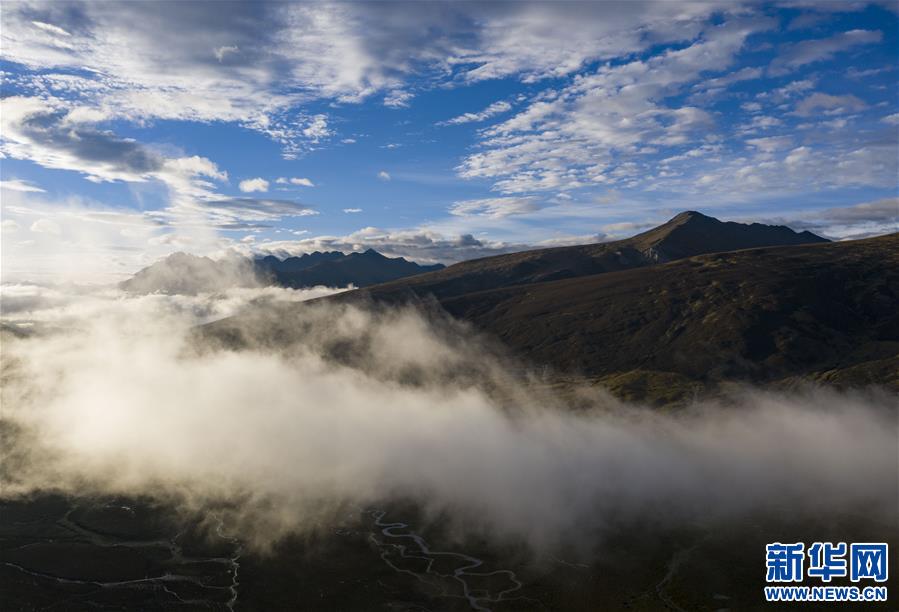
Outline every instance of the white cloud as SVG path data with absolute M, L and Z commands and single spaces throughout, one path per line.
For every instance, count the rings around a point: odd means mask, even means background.
M 891 66 L 883 66 L 883 67 L 860 69 L 851 66 L 846 72 L 846 77 L 853 79 L 863 79 L 894 70 L 895 68 Z
M 414 96 L 413 94 L 407 91 L 399 90 L 390 91 L 385 97 L 384 100 L 384 105 L 392 108 L 405 108 L 409 106 L 410 102 Z
M 3 242 L 2 275 L 4 282 L 32 281 L 61 282 L 109 282 L 145 263 L 144 257 L 163 255 L 162 251 L 146 242 L 165 228 L 143 213 L 107 207 L 79 198 L 67 198 L 60 200 L 42 194 L 28 193 L 6 193 L 3 202 L 4 227 L 22 227 L 31 229 L 30 240 L 15 242 L 8 240 Z
M 537 199 L 533 197 L 503 197 L 499 198 L 493 198 L 469 200 L 455 202 L 449 209 L 451 214 L 458 216 L 482 216 L 492 218 L 501 218 L 533 212 L 539 209 Z
M 694 90 L 718 90 L 726 88 L 736 83 L 762 78 L 763 70 L 758 67 L 746 67 L 734 72 L 728 73 L 722 76 L 704 80 L 694 86 Z
M 649 228 L 653 225 L 652 224 L 633 222 L 620 222 L 602 225 L 601 229 L 605 232 L 613 234 L 630 236 Z
M 267 192 L 269 188 L 269 182 L 262 178 L 254 178 L 240 181 L 239 186 L 240 191 L 245 193 L 258 192 Z
M 0 224 L 3 232 L 10 233 L 16 232 L 20 227 L 17 221 L 10 219 L 4 219 Z
M 714 130 L 714 117 L 706 110 L 693 106 L 668 107 L 660 102 L 698 80 L 706 72 L 719 72 L 730 64 L 749 34 L 774 26 L 769 19 L 736 19 L 705 29 L 701 38 L 685 48 L 666 51 L 648 59 L 601 67 L 593 73 L 579 76 L 569 86 L 535 100 L 525 110 L 483 132 L 482 150 L 466 157 L 458 169 L 462 177 L 494 179 L 494 189 L 506 193 L 568 189 L 600 184 L 634 186 L 647 171 L 640 168 L 642 151 L 655 152 L 661 147 L 683 146 L 708 137 Z
M 317 146 L 335 134 L 326 115 L 305 112 L 308 103 L 323 99 L 349 104 L 382 94 L 386 105 L 398 107 L 408 104 L 411 94 L 408 80 L 419 77 L 442 85 L 511 77 L 527 82 L 575 74 L 595 60 L 631 57 L 658 44 L 695 42 L 708 31 L 712 14 L 727 22 L 752 11 L 729 2 L 636 1 L 618 4 L 600 3 L 454 3 L 400 4 L 335 3 L 245 5 L 238 3 L 200 5 L 177 2 L 161 13 L 147 3 L 126 3 L 113 13 L 92 2 L 74 2 L 69 9 L 54 3 L 10 4 L 1 14 L 4 58 L 35 70 L 19 80 L 27 91 L 79 97 L 86 112 L 102 112 L 106 118 L 142 122 L 157 119 L 234 122 L 265 134 L 282 145 L 286 157 L 293 158 Z M 853 30 L 822 41 L 804 41 L 784 51 L 784 63 L 809 62 L 845 47 L 874 42 L 881 33 Z M 757 76 L 758 67 L 745 67 L 735 72 L 709 78 L 696 86 L 706 93 Z M 483 111 L 450 119 L 454 123 L 487 119 Z M 532 178 L 530 182 L 548 186 L 564 179 Z M 722 66 L 709 66 L 708 73 L 720 72 Z M 720 56 L 729 62 L 727 50 Z
M 60 99 L 11 96 L 0 101 L 3 140 L 0 149 L 8 156 L 19 159 L 27 159 L 46 167 L 80 172 L 97 181 L 120 181 L 141 182 L 161 173 L 165 165 L 165 158 L 130 139 L 118 138 L 87 123 L 77 124 L 67 117 L 68 105 Z
M 493 103 L 480 112 L 474 113 L 466 113 L 445 121 L 439 123 L 439 125 L 455 125 L 473 122 L 480 122 L 511 110 L 512 106 L 508 102 L 502 101 L 498 101 Z
M 25 192 L 43 193 L 45 190 L 29 182 L 16 179 L 12 179 L 8 180 L 4 180 L 0 181 L 0 188 L 14 191 Z
M 343 236 L 317 236 L 298 240 L 257 242 L 256 250 L 263 253 L 271 253 L 281 257 L 316 251 L 326 251 L 359 252 L 372 248 L 388 257 L 403 257 L 421 263 L 453 263 L 468 259 L 524 250 L 528 245 L 476 238 L 469 234 L 454 235 L 423 228 L 403 230 L 390 230 L 373 227 L 367 227 Z
M 730 155 L 702 172 L 703 180 L 698 185 L 691 174 L 669 183 L 668 188 L 702 192 L 711 197 L 726 199 L 736 195 L 745 200 L 748 194 L 754 197 L 803 193 L 808 192 L 810 184 L 817 190 L 865 186 L 888 188 L 895 185 L 895 177 L 899 171 L 894 144 L 879 138 L 863 144 L 851 142 L 836 146 L 824 147 L 807 144 L 791 148 L 783 148 L 787 141 L 763 141 L 763 146 L 753 155 Z
M 220 225 L 226 229 L 238 229 L 240 225 L 247 222 L 276 220 L 285 217 L 318 215 L 317 211 L 306 205 L 290 200 L 248 197 L 222 197 L 221 199 L 204 201 L 205 206 L 213 213 L 220 216 Z M 254 229 L 253 224 L 249 223 L 246 229 Z
M 174 251 L 185 250 L 198 254 L 212 254 L 232 244 L 231 239 L 222 237 L 216 230 L 253 231 L 267 222 L 286 216 L 297 217 L 317 214 L 311 207 L 285 200 L 262 200 L 254 198 L 227 198 L 183 204 L 186 209 L 137 211 L 109 206 L 81 198 L 55 199 L 44 194 L 8 192 L 3 197 L 3 220 L 12 222 L 21 227 L 33 227 L 32 244 L 13 243 L 10 239 L 3 242 L 2 273 L 4 280 L 36 280 L 86 282 L 110 282 Z M 208 192 L 204 197 L 216 195 Z
M 4 58 L 36 70 L 30 77 L 34 91 L 49 86 L 56 95 L 62 86 L 91 90 L 91 104 L 118 118 L 139 121 L 158 119 L 235 122 L 268 135 L 283 145 L 287 156 L 296 156 L 331 133 L 318 118 L 302 114 L 303 104 L 320 98 L 349 104 L 383 93 L 387 106 L 404 107 L 412 97 L 405 81 L 416 75 L 446 83 L 518 76 L 527 81 L 573 73 L 589 61 L 635 53 L 655 44 L 692 39 L 708 15 L 731 10 L 727 2 L 679 4 L 661 0 L 620 4 L 612 10 L 601 3 L 580 5 L 520 3 L 498 5 L 458 4 L 275 3 L 263 5 L 174 3 L 162 12 L 145 3 L 126 3 L 113 13 L 92 2 L 9 4 L 1 14 Z
M 360 213 L 364 209 L 358 208 L 344 208 L 342 212 L 350 214 L 356 213 Z
M 883 222 L 890 223 L 894 229 L 899 221 L 899 197 L 891 197 L 869 202 L 865 202 L 846 207 L 838 207 L 821 210 L 815 213 L 815 217 L 832 222 Z
M 860 45 L 877 43 L 881 41 L 883 37 L 882 32 L 857 29 L 836 34 L 827 38 L 802 41 L 789 46 L 770 64 L 769 73 L 776 76 L 784 74 L 801 66 L 832 58 L 836 54 Z
M 751 117 L 748 122 L 743 123 L 736 126 L 737 132 L 744 135 L 752 134 L 768 130 L 775 127 L 779 127 L 784 124 L 783 120 L 773 116 L 757 114 Z
M 54 35 L 68 37 L 72 36 L 69 32 L 55 25 L 39 21 L 31 21 L 31 24 L 39 29 Z
M 899 125 L 899 113 L 893 113 L 884 117 L 879 121 L 893 125 Z
M 238 46 L 228 45 L 216 48 L 213 52 L 216 58 L 220 62 L 222 62 L 228 54 L 238 53 L 239 49 Z
M 780 103 L 791 99 L 815 87 L 815 81 L 811 79 L 802 79 L 790 83 L 784 86 L 777 88 L 770 92 L 763 92 L 758 95 L 758 99 L 769 99 L 775 103 Z
M 643 49 L 655 42 L 672 42 L 692 39 L 700 29 L 704 19 L 717 10 L 728 11 L 730 7 L 725 3 L 686 3 L 663 2 L 630 2 L 612 5 L 604 3 L 527 3 L 492 6 L 484 5 L 478 47 L 460 51 L 449 60 L 451 64 L 464 66 L 461 79 L 472 82 L 520 74 L 525 83 L 545 78 L 565 76 L 579 70 L 589 61 L 625 56 Z
M 132 139 L 121 138 L 107 130 L 101 130 L 89 123 L 75 123 L 67 112 L 70 108 L 65 101 L 54 98 L 33 98 L 12 96 L 1 100 L 0 126 L 3 136 L 0 152 L 13 158 L 26 159 L 45 167 L 80 172 L 89 180 L 99 182 L 160 183 L 168 197 L 168 207 L 149 213 L 156 223 L 192 228 L 196 240 L 200 241 L 199 233 L 205 233 L 204 243 L 212 245 L 218 238 L 216 234 L 219 229 L 242 229 L 287 216 L 316 214 L 310 207 L 292 201 L 271 199 L 233 198 L 218 193 L 212 181 L 225 181 L 228 176 L 210 160 L 200 157 L 168 157 Z M 267 189 L 268 183 L 263 179 L 251 179 L 242 186 L 257 191 Z
M 333 133 L 328 127 L 327 116 L 323 114 L 317 114 L 312 117 L 305 128 L 304 127 L 301 133 L 313 143 L 317 143 L 323 139 L 329 136 Z
M 37 233 L 44 233 L 56 235 L 60 235 L 62 232 L 61 228 L 58 223 L 49 219 L 41 218 L 34 222 L 30 227 L 30 231 Z
M 783 137 L 770 137 L 747 139 L 746 142 L 760 151 L 764 153 L 772 153 L 792 147 L 793 141 L 791 137 L 781 136 Z
M 842 114 L 859 111 L 867 108 L 867 104 L 856 96 L 851 94 L 839 95 L 833 95 L 817 92 L 799 102 L 796 106 L 796 113 L 801 116 L 811 116 L 819 113 L 828 114 Z
M 35 69 L 29 81 L 35 92 L 49 86 L 54 94 L 75 83 L 80 90 L 66 89 L 70 94 L 85 95 L 90 89 L 90 106 L 102 107 L 110 116 L 138 122 L 155 119 L 236 122 L 263 133 L 282 144 L 290 156 L 299 153 L 322 137 L 321 120 L 305 117 L 299 108 L 305 101 L 329 94 L 335 81 L 330 66 L 353 63 L 354 58 L 338 45 L 325 54 L 316 41 L 329 36 L 341 10 L 327 7 L 271 6 L 253 8 L 224 3 L 205 11 L 197 5 L 173 5 L 163 13 L 137 3 L 128 4 L 111 14 L 93 3 L 73 3 L 70 9 L 49 3 L 5 7 L 2 16 L 4 58 Z M 54 25 L 43 23 L 26 26 L 36 10 L 53 18 Z M 279 39 L 288 29 L 300 34 L 299 40 L 284 46 Z M 344 83 L 338 87 L 342 91 L 357 90 L 359 83 Z M 78 71 L 78 76 L 45 74 L 49 71 Z
M 278 184 L 289 184 L 299 186 L 314 187 L 314 183 L 310 179 L 301 177 L 293 177 L 289 178 L 285 177 L 279 177 L 275 182 Z
M 839 118 L 820 122 L 820 125 L 829 128 L 834 131 L 843 129 L 849 124 L 850 120 L 846 118 Z
M 380 180 L 385 181 L 390 181 L 391 179 L 391 175 L 386 171 L 383 170 L 378 172 L 377 176 Z
M 803 211 L 802 215 L 796 215 L 774 220 L 774 222 L 785 223 L 796 229 L 804 229 L 834 239 L 861 238 L 899 231 L 899 198 L 890 197 L 878 200 L 860 203 L 848 206 Z

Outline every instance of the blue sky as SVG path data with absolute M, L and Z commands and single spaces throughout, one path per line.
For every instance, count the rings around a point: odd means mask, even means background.
M 641 2 L 549 3 L 314 3 L 4 3 L 0 52 L 2 75 L 2 263 L 4 280 L 112 280 L 173 251 L 289 254 L 321 249 L 354 250 L 370 248 L 424 262 L 453 261 L 542 245 L 568 244 L 625 237 L 690 208 L 727 219 L 779 222 L 839 239 L 896 231 L 897 201 L 897 2 Z

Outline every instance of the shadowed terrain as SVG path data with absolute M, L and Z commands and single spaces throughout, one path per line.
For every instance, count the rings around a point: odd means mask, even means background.
M 614 532 L 600 534 L 597 547 L 536 556 L 515 546 L 502 547 L 474 537 L 460 541 L 407 505 L 350 511 L 335 527 L 302 537 L 288 536 L 266 554 L 242 549 L 238 538 L 217 526 L 214 513 L 187 517 L 148 499 L 68 499 L 51 495 L 24 502 L 0 502 L 0 574 L 4 610 L 311 610 L 368 610 L 513 611 L 674 610 L 771 609 L 762 598 L 764 545 L 773 541 L 883 541 L 891 527 L 856 514 L 828 520 L 796 514 L 786 507 L 780 515 L 759 516 L 734 529 L 732 525 L 696 524 L 675 529 L 623 520 Z M 885 610 L 894 608 L 888 603 L 857 604 L 856 609 Z M 833 604 L 807 604 L 800 609 L 832 609 Z M 891 547 L 890 567 L 899 562 L 895 547 Z M 474 606 L 466 594 L 479 598 Z
M 763 383 L 801 379 L 847 386 L 880 384 L 899 391 L 899 234 L 853 242 L 758 249 L 700 256 L 659 266 L 467 294 L 440 300 L 450 314 L 498 337 L 517 354 L 560 371 L 604 380 L 612 386 L 642 374 L 670 381 L 720 382 L 729 380 Z M 371 290 L 372 297 L 379 298 L 378 288 Z

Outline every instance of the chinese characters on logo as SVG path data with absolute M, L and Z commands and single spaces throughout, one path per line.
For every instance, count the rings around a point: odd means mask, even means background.
M 806 552 L 804 543 L 785 544 L 777 542 L 766 545 L 766 581 L 771 582 L 801 582 L 805 577 L 818 578 L 827 584 L 833 578 L 849 576 L 851 581 L 872 580 L 876 582 L 885 582 L 888 577 L 888 543 L 853 543 L 847 547 L 847 543 L 816 542 L 811 545 Z M 807 568 L 804 572 L 806 555 L 808 559 Z

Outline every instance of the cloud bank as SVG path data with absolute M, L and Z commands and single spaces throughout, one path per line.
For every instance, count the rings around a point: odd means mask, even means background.
M 726 405 L 699 404 L 673 416 L 619 403 L 601 393 L 584 391 L 587 407 L 576 411 L 497 358 L 498 352 L 461 325 L 406 310 L 383 311 L 315 304 L 297 307 L 296 300 L 311 295 L 279 289 L 243 290 L 223 297 L 46 295 L 22 287 L 4 296 L 5 314 L 17 326 L 3 340 L 3 397 L 5 430 L 19 433 L 5 449 L 2 494 L 13 497 L 48 488 L 80 494 L 149 494 L 195 509 L 222 504 L 245 537 L 261 547 L 286 534 L 328 524 L 337 507 L 369 507 L 399 499 L 412 500 L 433 515 L 451 516 L 455 528 L 542 548 L 577 542 L 621 520 L 651 520 L 675 524 L 738 519 L 776 507 L 823 516 L 862 507 L 868 516 L 894 519 L 896 492 L 896 413 L 891 398 L 817 391 L 787 396 L 747 391 Z M 231 336 L 216 344 L 199 343 L 191 325 L 236 312 L 251 304 L 253 314 L 238 325 L 253 342 L 239 349 Z

